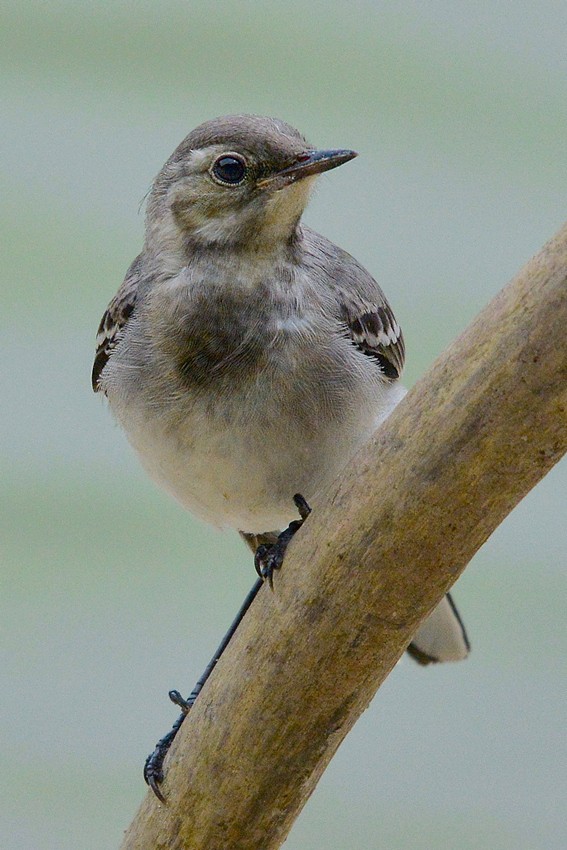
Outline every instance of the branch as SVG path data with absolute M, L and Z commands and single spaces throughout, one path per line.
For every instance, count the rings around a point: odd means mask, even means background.
M 275 592 L 263 588 L 187 719 L 172 750 L 163 787 L 167 807 L 148 794 L 125 837 L 122 850 L 270 850 L 280 847 L 335 751 L 404 650 L 420 623 L 440 600 L 494 529 L 567 450 L 567 224 L 492 302 L 411 391 L 347 469 L 324 504 L 319 505 L 291 545 L 282 572 L 275 577 Z

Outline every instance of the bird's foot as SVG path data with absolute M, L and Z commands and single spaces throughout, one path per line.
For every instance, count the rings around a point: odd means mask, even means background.
M 147 758 L 144 766 L 143 775 L 146 782 L 160 801 L 165 804 L 166 800 L 160 788 L 164 775 L 163 766 L 165 758 L 185 718 L 192 706 L 195 700 L 190 698 L 186 701 L 176 689 L 169 692 L 169 697 L 172 702 L 180 707 L 182 712 L 170 731 L 162 738 L 158 742 L 153 751 Z
M 293 498 L 301 519 L 292 521 L 287 528 L 278 537 L 276 542 L 269 545 L 263 544 L 258 547 L 255 554 L 254 562 L 257 574 L 273 588 L 273 575 L 275 571 L 281 568 L 288 545 L 296 533 L 310 514 L 311 510 L 307 502 L 300 494 L 296 494 Z
M 153 751 L 146 760 L 143 773 L 145 780 L 156 796 L 164 804 L 166 801 L 160 787 L 164 777 L 163 765 L 167 754 L 185 718 L 191 709 L 209 675 L 262 584 L 257 582 L 245 601 L 237 616 L 203 675 L 196 685 L 188 699 L 184 699 L 178 690 L 169 691 L 169 699 L 181 709 L 181 713 L 170 731 L 158 741 Z M 255 566 L 259 576 L 273 587 L 273 572 L 281 567 L 287 547 L 295 534 L 310 514 L 311 510 L 305 499 L 298 494 L 292 497 L 301 519 L 292 521 L 272 545 L 262 545 L 257 548 L 255 555 Z

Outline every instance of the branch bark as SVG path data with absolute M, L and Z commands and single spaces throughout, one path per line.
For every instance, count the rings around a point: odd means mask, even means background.
M 323 504 L 319 505 L 291 545 L 282 572 L 276 576 L 274 593 L 264 587 L 186 720 L 171 752 L 164 789 L 167 807 L 148 794 L 125 837 L 122 850 L 272 850 L 280 846 L 335 751 L 404 650 L 421 621 L 435 607 L 481 545 L 520 500 L 567 451 L 567 224 L 493 301 L 434 364 L 349 467 Z

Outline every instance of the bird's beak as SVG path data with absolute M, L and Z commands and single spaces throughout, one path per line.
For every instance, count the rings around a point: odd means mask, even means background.
M 270 176 L 262 179 L 256 184 L 258 188 L 263 189 L 279 190 L 303 178 L 318 174 L 344 164 L 358 155 L 354 150 L 317 150 L 303 153 L 299 155 L 292 164 Z

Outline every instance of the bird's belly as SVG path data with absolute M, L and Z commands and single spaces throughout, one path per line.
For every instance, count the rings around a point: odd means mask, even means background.
M 231 527 L 255 533 L 281 529 L 297 516 L 292 496 L 299 492 L 310 502 L 335 477 L 346 460 L 339 447 L 340 437 L 325 437 L 321 434 L 307 435 L 298 431 L 293 422 L 283 419 L 278 434 L 253 427 L 224 430 L 215 420 L 189 417 L 182 429 L 164 430 L 161 423 L 127 426 L 128 437 L 149 475 L 194 514 L 218 527 Z
M 134 416 L 131 405 L 124 417 L 114 410 L 149 475 L 194 514 L 218 527 L 232 527 L 246 532 L 258 533 L 281 529 L 297 516 L 292 497 L 298 492 L 316 506 L 318 497 L 335 479 L 354 453 L 403 395 L 403 387 L 382 385 L 379 399 L 367 398 L 368 403 L 361 402 L 360 394 L 349 404 L 342 403 L 342 411 L 312 410 L 306 416 L 305 401 L 301 412 L 299 398 L 283 405 L 281 392 L 273 391 L 267 396 L 234 399 L 232 408 L 219 404 L 217 409 L 206 408 L 194 400 L 181 417 L 178 411 L 170 417 L 162 411 L 154 415 L 146 409 Z
M 299 481 L 294 489 L 289 476 L 289 486 L 285 488 L 263 469 L 253 468 L 251 463 L 235 445 L 232 451 L 221 448 L 209 438 L 203 440 L 201 446 L 196 445 L 194 450 L 183 453 L 176 452 L 173 458 L 162 443 L 157 451 L 146 452 L 138 446 L 138 451 L 143 464 L 150 475 L 185 507 L 200 518 L 218 527 L 231 527 L 256 533 L 284 528 L 294 516 L 293 494 L 301 489 L 303 482 Z

